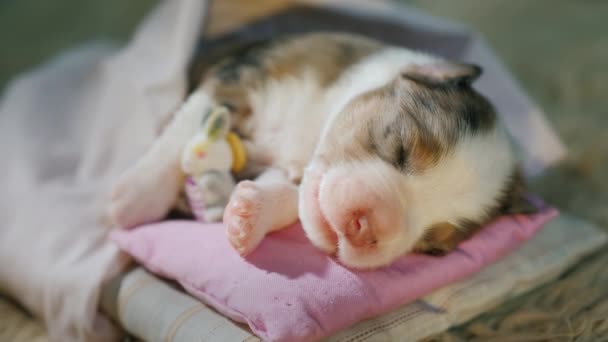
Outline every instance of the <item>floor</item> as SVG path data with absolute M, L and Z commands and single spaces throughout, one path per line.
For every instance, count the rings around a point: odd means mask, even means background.
M 434 14 L 465 22 L 481 32 L 528 92 L 541 106 L 569 149 L 569 157 L 564 163 L 532 182 L 532 189 L 558 207 L 593 221 L 608 230 L 608 154 L 608 23 L 608 2 L 595 0 L 578 1 L 556 0 L 515 1 L 507 0 L 480 1 L 476 0 L 401 0 Z M 605 248 L 570 271 L 559 280 L 514 300 L 464 326 L 434 338 L 445 341 L 473 340 L 484 341 L 589 341 L 608 340 L 608 273 L 604 270 L 608 261 L 608 249 Z M 0 88 L 4 88 L 12 76 L 35 66 L 57 52 L 94 38 L 100 38 L 124 41 L 153 2 L 141 0 L 56 0 L 48 3 L 35 0 L 1 0 L 0 5 L 0 39 L 5 47 L 0 55 Z M 38 322 L 15 308 L 13 302 L 0 298 L 0 340 L 45 341 L 44 331 Z M 11 329 L 21 325 L 24 329 Z

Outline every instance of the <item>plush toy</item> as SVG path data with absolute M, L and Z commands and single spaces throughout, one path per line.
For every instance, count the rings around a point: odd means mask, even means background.
M 188 175 L 186 183 L 186 191 L 192 211 L 197 220 L 205 222 L 217 222 L 221 221 L 225 207 L 235 186 L 235 181 L 231 172 L 237 172 L 243 169 L 246 161 L 246 151 L 239 137 L 234 133 L 230 131 L 230 118 L 228 110 L 224 107 L 219 106 L 211 109 L 203 118 L 201 130 L 187 143 L 182 153 L 181 163 L 183 171 Z

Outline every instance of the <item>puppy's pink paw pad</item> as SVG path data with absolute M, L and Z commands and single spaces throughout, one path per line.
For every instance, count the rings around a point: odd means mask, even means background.
M 266 227 L 263 226 L 262 217 L 263 198 L 262 193 L 253 182 L 246 181 L 240 183 L 235 190 L 226 209 L 224 216 L 224 222 L 226 226 L 228 238 L 232 246 L 242 255 L 248 254 L 256 248 L 263 238 L 266 232 Z
M 231 244 L 241 255 L 245 255 L 249 253 L 257 246 L 252 239 L 254 236 L 253 228 L 251 224 L 246 220 L 241 219 L 238 217 L 234 217 L 227 225 L 228 240 Z

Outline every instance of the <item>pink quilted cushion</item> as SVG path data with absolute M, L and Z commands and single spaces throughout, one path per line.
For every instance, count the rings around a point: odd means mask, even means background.
M 276 341 L 307 341 L 320 339 L 360 321 L 389 311 L 427 294 L 435 289 L 464 278 L 496 260 L 529 239 L 549 220 L 557 216 L 557 210 L 544 208 L 540 213 L 529 216 L 502 217 L 489 225 L 449 255 L 440 258 L 422 255 L 406 255 L 392 265 L 383 269 L 361 272 L 349 270 L 315 249 L 306 239 L 300 226 L 296 225 L 268 236 L 257 250 L 244 260 L 229 245 L 222 225 L 185 221 L 171 221 L 146 225 L 133 230 L 113 231 L 112 237 L 120 247 L 153 272 L 179 282 L 188 292 L 236 321 L 248 323 L 253 332 L 265 340 Z

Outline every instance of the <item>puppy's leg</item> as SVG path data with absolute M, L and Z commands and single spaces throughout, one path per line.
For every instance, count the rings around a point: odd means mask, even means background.
M 176 201 L 181 187 L 183 186 L 184 178 L 181 168 L 180 161 L 183 147 L 200 127 L 203 115 L 212 107 L 213 102 L 205 93 L 197 91 L 190 95 L 160 136 L 143 156 L 129 169 L 123 174 L 112 190 L 109 208 L 109 215 L 113 223 L 121 227 L 131 227 L 136 225 L 161 219 L 168 213 Z
M 287 179 L 287 174 L 282 170 L 274 168 L 266 171 L 254 181 L 245 180 L 239 183 L 232 195 L 224 214 L 224 222 L 226 226 L 228 238 L 235 249 L 242 255 L 246 255 L 255 249 L 267 233 L 286 227 L 298 220 L 298 187 Z

